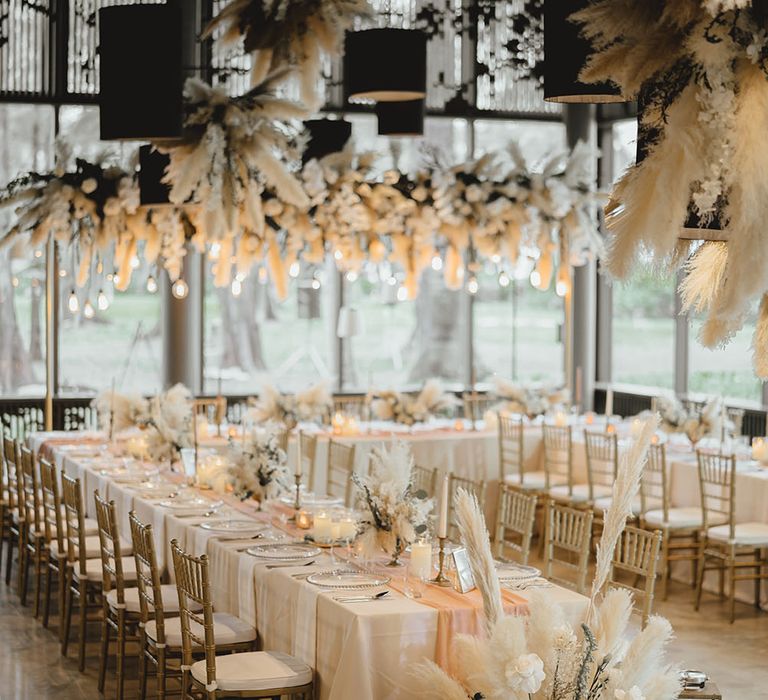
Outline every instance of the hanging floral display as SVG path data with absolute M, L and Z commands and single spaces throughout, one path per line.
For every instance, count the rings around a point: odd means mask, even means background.
M 627 99 L 637 97 L 639 108 L 638 158 L 616 185 L 607 209 L 607 225 L 611 233 L 607 266 L 619 279 L 627 276 L 642 250 L 650 251 L 663 266 L 683 267 L 688 277 L 683 284 L 685 307 L 707 314 L 699 338 L 706 347 L 726 344 L 741 327 L 754 302 L 763 296 L 754 341 L 755 363 L 759 377 L 768 377 L 768 282 L 768 241 L 763 224 L 768 216 L 768 179 L 764 175 L 764 154 L 768 148 L 768 17 L 764 5 L 747 0 L 681 0 L 665 3 L 629 3 L 610 0 L 592 0 L 586 8 L 574 15 L 597 50 L 580 76 L 587 82 L 614 81 Z M 701 245 L 691 239 L 704 239 Z
M 323 54 L 336 56 L 341 54 L 345 31 L 351 27 L 355 18 L 368 16 L 372 11 L 367 0 L 284 0 L 280 2 L 266 2 L 262 0 L 232 0 L 209 24 L 202 37 L 216 36 L 224 45 L 231 45 L 242 39 L 244 50 L 253 55 L 252 82 L 259 83 L 268 73 L 287 66 L 296 67 L 299 76 L 301 99 L 311 109 L 318 108 L 323 100 L 318 90 L 321 83 Z

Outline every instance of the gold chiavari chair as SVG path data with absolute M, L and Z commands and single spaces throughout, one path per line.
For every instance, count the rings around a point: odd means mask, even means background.
M 313 672 L 310 667 L 285 654 L 268 651 L 244 651 L 218 656 L 207 556 L 193 557 L 182 550 L 174 539 L 171 547 L 179 600 L 182 646 L 182 700 L 197 696 L 212 700 L 221 697 L 236 697 L 277 698 L 283 695 L 309 700 L 313 690 Z M 196 648 L 204 651 L 205 658 L 194 663 L 193 652 Z
M 642 626 L 645 627 L 652 611 L 657 564 L 662 536 L 660 530 L 652 531 L 626 526 L 614 550 L 610 579 L 611 586 L 624 588 L 632 592 L 635 605 L 641 600 L 642 604 L 639 610 L 642 616 Z M 629 584 L 624 581 L 625 575 L 633 578 L 633 583 Z M 642 580 L 642 587 L 638 586 L 639 581 Z
M 542 471 L 528 472 L 524 471 L 524 425 L 522 417 L 499 412 L 497 415 L 500 471 L 500 483 L 517 489 L 541 492 L 545 490 L 547 482 L 546 473 Z
M 6 568 L 5 577 L 6 585 L 10 585 L 14 550 L 16 550 L 18 566 L 17 575 L 17 583 L 19 591 L 21 590 L 22 571 L 25 531 L 25 515 L 23 501 L 23 490 L 19 457 L 19 446 L 16 441 L 7 437 L 3 437 L 3 455 L 7 479 L 8 507 L 10 518 L 7 546 Z
M 44 516 L 34 454 L 26 446 L 20 446 L 19 452 L 21 468 L 21 482 L 23 493 L 25 532 L 23 552 L 23 559 L 21 565 L 21 580 L 20 597 L 22 605 L 26 605 L 28 584 L 29 567 L 32 563 L 34 580 L 34 603 L 33 614 L 36 619 L 40 610 L 40 598 L 42 585 L 43 571 L 47 566 L 47 557 L 48 549 L 45 534 Z
M 452 473 L 449 476 L 449 511 L 448 515 L 449 531 L 449 537 L 454 538 L 458 532 L 458 528 L 455 511 L 455 500 L 459 487 L 476 497 L 479 506 L 482 512 L 485 507 L 487 484 L 482 480 L 477 481 L 464 477 L 460 477 Z
M 724 581 L 726 573 L 728 578 L 731 622 L 735 621 L 735 589 L 738 581 L 753 581 L 755 586 L 755 606 L 760 606 L 760 581 L 768 578 L 768 559 L 761 552 L 768 547 L 768 524 L 757 522 L 737 523 L 735 517 L 735 487 L 736 461 L 734 455 L 711 454 L 697 451 L 703 519 L 703 531 L 699 551 L 698 574 L 695 610 L 699 610 L 703 587 L 703 582 L 706 571 L 715 570 L 719 572 L 720 596 L 724 597 Z M 742 569 L 753 569 L 754 573 L 737 574 Z
M 327 457 L 327 467 L 326 494 L 333 497 L 342 498 L 346 507 L 351 506 L 352 496 L 352 484 L 351 477 L 354 471 L 355 447 L 329 438 Z
M 616 432 L 606 433 L 584 430 L 587 471 L 587 502 L 592 508 L 594 512 L 593 527 L 597 534 L 603 527 L 604 512 L 610 507 L 612 500 L 611 491 L 618 469 L 618 444 Z M 632 505 L 633 514 L 637 514 L 640 508 L 639 497 Z
M 227 399 L 223 396 L 217 396 L 215 397 L 206 397 L 193 399 L 193 408 L 195 416 L 204 415 L 209 422 L 217 425 L 222 423 L 226 419 L 227 411 Z
M 309 490 L 314 490 L 315 465 L 317 446 L 317 436 L 299 430 L 299 442 L 301 447 L 302 469 L 302 474 L 305 484 Z
M 435 496 L 438 473 L 438 468 L 431 469 L 417 465 L 413 465 L 411 479 L 411 484 L 413 491 L 424 491 L 430 499 Z
M 640 491 L 641 504 L 640 513 L 640 523 L 643 529 L 660 531 L 662 539 L 659 565 L 660 577 L 661 599 L 666 601 L 668 582 L 672 563 L 676 561 L 692 561 L 693 574 L 690 582 L 695 586 L 699 546 L 699 538 L 703 524 L 703 515 L 700 507 L 670 507 L 669 480 L 666 458 L 666 448 L 664 444 L 650 444 L 646 464 L 641 478 Z
M 547 521 L 545 543 L 546 578 L 584 594 L 586 586 L 592 529 L 593 514 L 592 510 L 575 509 L 549 501 L 547 505 L 546 516 Z M 570 580 L 553 574 L 553 568 L 555 564 L 573 574 L 576 580 Z
M 2 566 L 3 552 L 6 545 L 6 537 L 10 538 L 11 516 L 11 512 L 9 506 L 9 489 L 8 470 L 3 455 L 0 455 L 0 571 L 2 571 Z
M 463 392 L 461 398 L 464 418 L 476 422 L 482 420 L 486 412 L 490 410 L 496 399 L 489 394 L 473 391 L 469 392 Z
M 517 553 L 520 563 L 527 564 L 530 552 L 537 502 L 537 496 L 524 493 L 503 484 L 500 490 L 499 504 L 497 510 L 495 540 L 497 556 L 503 559 L 509 549 Z
M 589 503 L 589 484 L 574 484 L 573 467 L 572 430 L 570 426 L 558 426 L 544 424 L 543 431 L 545 477 L 546 494 L 550 499 L 576 507 L 586 507 Z
M 140 620 L 140 613 L 135 610 L 131 611 L 127 609 L 125 592 L 126 588 L 126 580 L 135 581 L 137 577 L 135 559 L 127 556 L 123 557 L 114 501 L 105 501 L 95 490 L 94 497 L 99 532 L 102 581 L 101 589 L 102 610 L 98 686 L 99 692 L 103 694 L 105 683 L 111 633 L 114 632 L 116 637 L 116 698 L 122 700 L 124 692 L 124 671 L 126 642 L 137 638 L 138 624 Z

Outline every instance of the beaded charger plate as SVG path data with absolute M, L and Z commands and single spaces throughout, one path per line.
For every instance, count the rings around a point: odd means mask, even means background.
M 206 521 L 200 525 L 201 528 L 215 533 L 251 533 L 260 532 L 268 528 L 268 525 L 251 520 L 245 519 L 222 519 L 220 520 Z
M 382 575 L 346 569 L 335 570 L 313 573 L 306 578 L 307 582 L 327 588 L 340 589 L 365 589 L 378 587 L 389 583 L 390 577 Z
M 500 581 L 505 582 L 513 581 L 517 582 L 536 579 L 541 575 L 541 571 L 535 567 L 512 563 L 502 563 L 496 563 L 496 567 Z
M 310 545 L 285 543 L 287 544 L 264 544 L 254 546 L 246 550 L 249 555 L 263 559 L 285 561 L 299 561 L 312 558 L 318 556 L 321 552 L 320 548 Z

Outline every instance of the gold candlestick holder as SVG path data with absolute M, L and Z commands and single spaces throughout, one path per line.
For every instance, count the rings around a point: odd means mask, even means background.
M 294 514 L 290 519 L 289 517 L 289 522 L 297 522 L 299 512 L 301 508 L 300 497 L 300 491 L 302 475 L 298 474 L 294 474 L 295 484 L 295 497 L 293 507 L 294 505 Z
M 447 538 L 443 537 L 439 537 L 438 571 L 437 576 L 428 582 L 441 587 L 452 587 L 452 582 L 444 575 L 445 553 L 445 542 Z

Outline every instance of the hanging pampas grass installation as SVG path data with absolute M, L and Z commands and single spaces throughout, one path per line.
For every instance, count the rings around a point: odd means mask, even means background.
M 605 212 L 609 233 L 607 268 L 615 277 L 626 278 L 642 252 L 650 252 L 660 268 L 683 267 L 688 276 L 682 287 L 687 307 L 707 315 L 699 340 L 708 347 L 723 346 L 742 326 L 750 310 L 768 289 L 768 235 L 763 224 L 768 218 L 768 180 L 764 159 L 768 148 L 768 14 L 750 0 L 679 0 L 662 3 L 637 3 L 612 0 L 593 0 L 574 16 L 597 51 L 579 76 L 585 82 L 613 81 L 626 96 L 637 97 L 639 106 L 638 160 L 617 183 Z M 680 237 L 726 241 L 725 245 L 700 249 L 678 243 Z M 758 360 L 768 353 L 768 347 L 755 347 L 755 368 L 761 378 L 768 377 L 768 364 Z M 761 305 L 759 325 L 768 325 L 767 309 Z M 766 336 L 756 332 L 755 342 L 764 342 Z
M 574 629 L 561 608 L 546 590 L 527 592 L 528 616 L 506 615 L 502 608 L 500 587 L 482 511 L 474 497 L 459 489 L 456 499 L 457 517 L 462 540 L 466 545 L 472 570 L 482 597 L 486 634 L 477 638 L 459 635 L 454 640 L 450 673 L 431 661 L 420 664 L 410 671 L 419 696 L 436 700 L 478 698 L 502 700 L 614 700 L 619 699 L 674 700 L 681 692 L 677 669 L 666 661 L 665 654 L 673 633 L 669 622 L 658 616 L 651 617 L 646 628 L 627 643 L 628 625 L 632 604 L 630 593 L 624 589 L 607 591 L 600 601 L 594 596 L 594 605 L 579 628 Z M 642 433 L 620 466 L 610 514 L 599 550 L 611 552 L 625 526 L 627 509 L 637 491 L 645 455 L 657 419 L 647 420 Z M 593 585 L 594 592 L 603 589 L 604 579 L 600 572 Z

